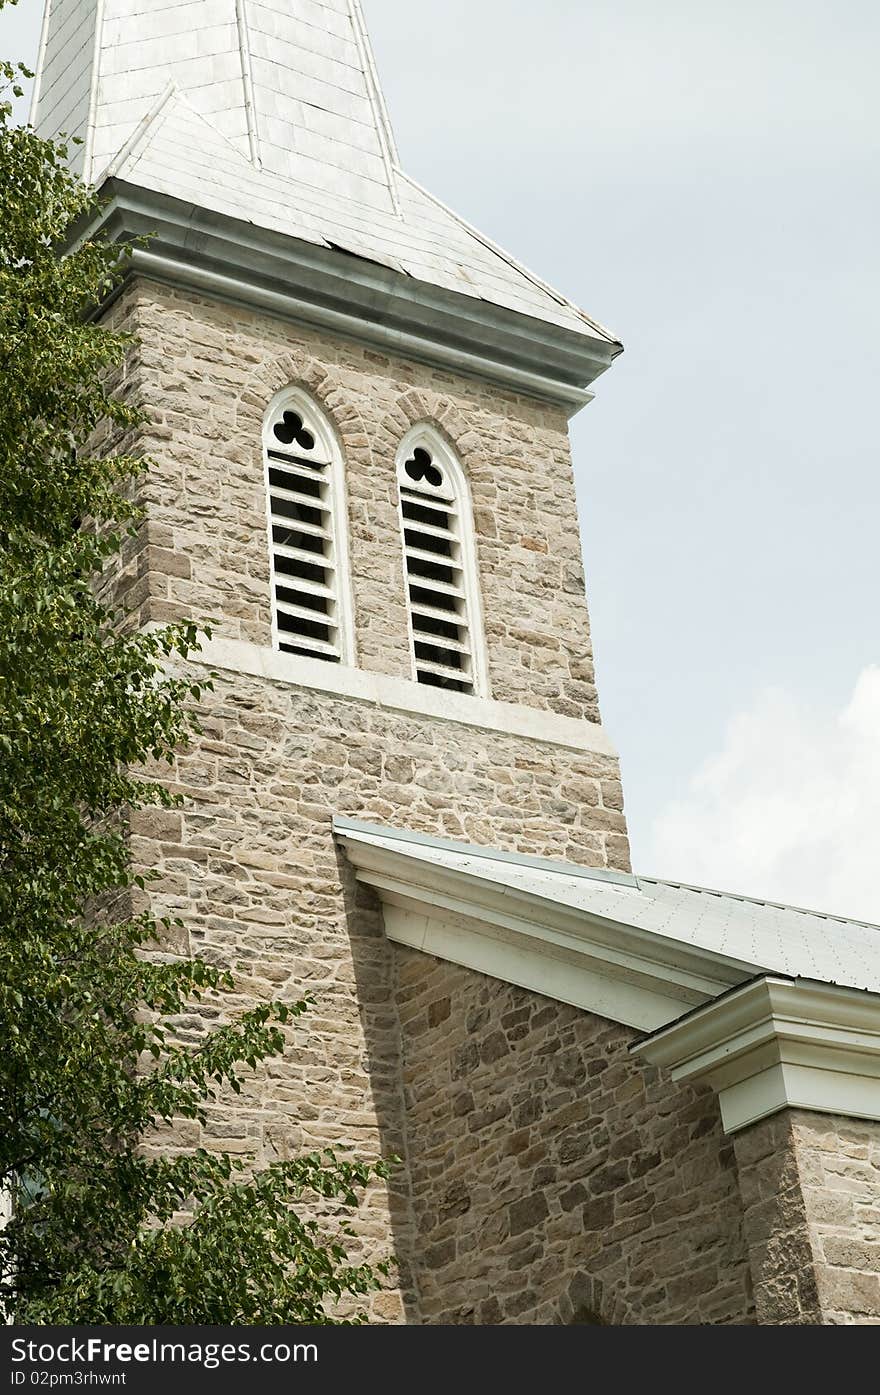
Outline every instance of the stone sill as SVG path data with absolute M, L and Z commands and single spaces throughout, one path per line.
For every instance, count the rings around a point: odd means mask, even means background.
M 201 652 L 193 659 L 212 668 L 245 674 L 296 687 L 348 698 L 409 715 L 460 724 L 500 735 L 512 736 L 617 760 L 617 751 L 601 725 L 568 717 L 545 710 L 429 688 L 412 680 L 287 654 L 239 640 L 215 638 L 203 642 Z

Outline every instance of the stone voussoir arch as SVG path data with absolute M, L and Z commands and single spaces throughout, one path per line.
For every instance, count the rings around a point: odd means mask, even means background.
M 398 398 L 395 412 L 381 423 L 383 434 L 395 452 L 403 437 L 414 427 L 420 425 L 429 426 L 439 434 L 456 455 L 469 481 L 474 481 L 474 466 L 486 463 L 485 442 L 459 409 L 448 399 L 440 395 L 412 389 Z
M 351 394 L 337 378 L 330 366 L 311 357 L 288 352 L 266 360 L 253 370 L 237 396 L 235 407 L 235 422 L 237 429 L 253 434 L 256 441 L 261 441 L 263 419 L 268 405 L 279 392 L 286 388 L 298 388 L 309 394 L 326 417 L 338 438 L 346 459 L 358 458 L 367 465 L 373 464 L 374 451 L 370 432 Z
M 558 1303 L 558 1324 L 563 1325 L 592 1325 L 619 1326 L 636 1325 L 638 1321 L 630 1306 L 619 1293 L 610 1294 L 602 1278 L 580 1271 L 571 1281 Z

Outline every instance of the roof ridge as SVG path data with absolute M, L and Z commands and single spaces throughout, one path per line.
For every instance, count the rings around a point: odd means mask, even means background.
M 438 207 L 469 234 L 558 303 L 575 312 L 593 329 L 610 343 L 622 347 L 622 342 L 615 334 L 589 315 L 576 303 L 554 288 L 497 243 L 479 230 L 398 166 L 396 172 L 423 196 Z
M 166 108 L 178 93 L 177 85 L 171 80 L 159 96 L 147 110 L 130 135 L 100 174 L 101 180 L 118 176 L 127 162 L 139 156 L 146 150 L 163 123 Z
M 399 156 L 389 113 L 379 77 L 378 70 L 360 0 L 349 0 L 349 8 L 356 42 L 366 82 L 369 100 L 378 132 L 393 206 L 398 217 L 403 217 L 396 181 L 399 165 Z
M 836 922 L 843 924 L 859 926 L 880 932 L 880 924 L 874 922 L 780 902 L 771 901 L 763 898 L 687 883 L 680 880 L 647 876 L 638 873 L 636 879 L 639 884 L 644 883 L 708 895 L 772 909 L 776 909 Z
M 260 137 L 259 122 L 253 77 L 253 56 L 246 0 L 235 0 L 235 15 L 248 141 L 250 161 L 255 168 L 261 169 L 263 164 Z

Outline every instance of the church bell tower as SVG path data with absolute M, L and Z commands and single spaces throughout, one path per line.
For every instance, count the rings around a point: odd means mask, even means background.
M 576 991 L 541 997 L 503 932 L 478 934 L 438 869 L 418 871 L 418 852 L 430 844 L 552 868 L 566 862 L 623 885 L 630 864 L 616 754 L 599 720 L 567 425 L 622 348 L 612 335 L 410 179 L 400 168 L 359 0 L 46 0 L 33 120 L 40 134 L 81 136 L 72 159 L 103 196 L 95 230 L 120 240 L 147 234 L 104 317 L 133 336 L 125 387 L 147 410 L 137 446 L 155 462 L 143 487 L 144 525 L 121 580 L 142 624 L 213 616 L 216 626 L 201 659 L 220 676 L 202 714 L 203 733 L 170 776 L 183 808 L 138 813 L 131 829 L 134 861 L 163 874 L 151 891 L 154 911 L 183 918 L 191 949 L 235 970 L 241 1004 L 309 989 L 318 1001 L 295 1051 L 251 1082 L 241 1098 L 215 1110 L 205 1131 L 186 1124 L 173 1146 L 216 1145 L 269 1159 L 297 1148 L 336 1144 L 405 1158 L 387 1194 L 376 1192 L 358 1221 L 366 1254 L 397 1254 L 400 1279 L 373 1300 L 376 1321 L 552 1321 L 580 1263 L 564 1227 L 523 1260 L 534 1227 L 544 1223 L 534 1160 L 518 1192 L 488 1137 L 527 1137 L 542 1076 L 513 1054 L 535 1015 L 547 1040 L 571 1027 Z M 412 854 L 409 877 L 356 867 L 386 838 Z M 430 888 L 444 933 L 427 937 L 422 903 Z M 425 1069 L 421 1047 L 429 1026 L 439 1077 Z M 487 1283 L 487 1255 L 505 1278 Z M 478 1078 L 493 1098 L 476 1106 Z

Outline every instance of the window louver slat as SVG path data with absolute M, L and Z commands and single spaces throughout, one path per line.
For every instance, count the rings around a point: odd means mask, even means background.
M 404 515 L 407 526 L 405 531 L 407 536 L 420 537 L 426 539 L 435 539 L 449 546 L 455 546 L 455 536 L 448 527 L 435 526 L 419 520 L 411 520 L 405 506 Z
M 291 562 L 301 562 L 308 566 L 318 565 L 324 572 L 333 572 L 333 566 L 322 548 L 318 548 L 314 552 L 306 550 L 302 547 L 293 547 L 288 543 L 274 543 L 273 547 L 276 557 L 289 558 Z M 286 571 L 285 576 L 290 575 Z
M 273 496 L 272 519 L 273 526 L 279 529 L 302 533 L 329 541 L 332 539 L 332 531 L 328 525 L 328 514 L 322 510 L 322 523 L 315 523 L 299 518 L 294 518 L 276 512 L 276 503 Z
M 289 468 L 302 472 L 307 475 L 326 468 L 326 462 L 277 451 L 269 450 L 268 457 L 271 462 L 278 462 Z
M 319 657 L 329 660 L 338 660 L 338 653 L 336 644 L 327 643 L 314 639 L 303 640 L 291 643 L 293 636 L 286 633 L 281 633 L 279 643 L 279 649 L 283 652 L 293 653 L 305 656 Z
M 429 648 L 445 655 L 440 661 L 445 663 L 447 654 L 450 658 L 457 654 L 470 654 L 470 646 L 466 639 L 438 634 L 433 630 L 423 630 L 414 620 L 414 635 L 417 651 L 423 651 Z M 453 626 L 461 636 L 464 626 Z
M 292 589 L 289 584 L 291 579 L 296 581 L 295 592 L 300 598 L 309 597 L 314 597 L 316 602 L 325 601 L 332 604 L 335 600 L 335 593 L 332 588 L 305 577 L 298 576 L 293 578 L 280 573 L 276 583 L 275 592 L 282 599 L 286 598 L 284 594 Z
M 457 609 L 443 608 L 423 602 L 416 601 L 411 598 L 410 604 L 412 613 L 426 619 L 431 619 L 443 623 L 456 623 L 456 619 L 459 613 Z
M 456 565 L 453 557 L 420 547 L 407 541 L 407 555 L 414 560 L 447 566 L 450 570 L 461 571 Z
M 428 681 L 434 686 L 441 686 L 450 690 L 463 693 L 468 693 L 472 690 L 470 681 L 457 666 L 449 665 L 442 665 L 435 662 L 416 658 L 416 670 L 418 681 L 423 682 Z
M 287 504 L 299 504 L 306 509 L 313 509 L 321 507 L 321 500 L 325 493 L 325 485 L 321 485 L 321 494 L 305 494 L 296 488 L 288 488 L 284 489 L 277 484 L 272 484 L 272 502 L 281 501 Z M 294 480 L 290 480 L 290 484 L 294 485 Z
M 306 550 L 289 545 L 275 542 L 273 550 L 278 557 L 302 561 L 311 564 L 316 562 L 332 572 L 332 565 L 321 548 L 315 551 Z
M 276 589 L 276 605 L 279 613 L 292 617 L 328 625 L 331 628 L 335 629 L 332 616 L 328 614 L 326 606 L 321 607 L 298 604 L 279 598 Z
M 415 588 L 422 590 L 429 590 L 434 594 L 435 602 L 446 595 L 451 601 L 465 602 L 465 593 L 461 585 L 449 584 L 435 580 L 428 581 L 422 577 L 410 574 L 410 593 Z
M 416 489 L 403 487 L 401 491 L 402 505 L 405 512 L 415 515 L 425 515 L 428 511 L 437 517 L 456 514 L 457 510 L 455 503 L 452 498 L 441 494 L 436 495 L 428 495 L 423 488 Z

